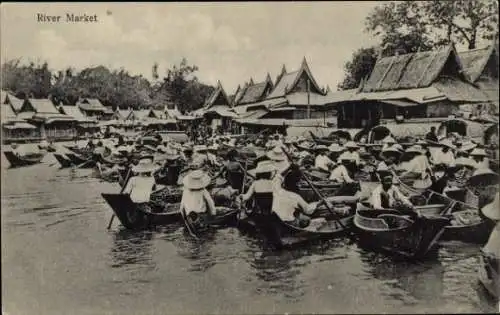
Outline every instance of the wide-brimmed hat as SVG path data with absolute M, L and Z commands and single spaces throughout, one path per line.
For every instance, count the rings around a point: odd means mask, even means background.
M 459 150 L 463 152 L 467 152 L 477 147 L 477 144 L 476 144 L 469 140 L 465 141 L 460 142 L 460 146 Z
M 150 158 L 141 158 L 138 163 L 139 164 L 132 166 L 132 171 L 136 173 L 152 173 L 156 171 L 161 167 L 155 164 L 154 164 Z
M 376 172 L 389 172 L 389 169 L 387 165 L 383 160 L 382 162 L 378 163 L 376 170 Z
M 348 141 L 344 146 L 347 148 L 359 148 L 359 146 L 353 141 Z
M 390 136 L 386 136 L 382 141 L 382 143 L 387 144 L 392 143 L 396 144 L 394 143 L 398 143 L 397 142 L 393 137 L 389 135 Z
M 481 148 L 474 148 L 474 150 L 471 150 L 473 151 L 468 154 L 471 156 L 481 156 L 486 157 L 487 155 L 485 150 Z
M 410 147 L 404 152 L 409 153 L 413 153 L 422 154 L 424 153 L 422 147 L 419 145 L 414 145 Z
M 256 176 L 256 174 L 268 173 L 272 172 L 276 170 L 276 167 L 273 162 L 268 160 L 265 160 L 258 163 L 256 168 L 248 171 L 249 174 L 254 177 Z
M 286 159 L 286 155 L 285 154 L 281 148 L 277 146 L 278 147 L 276 147 L 267 153 L 267 155 L 271 160 L 276 161 L 283 161 Z
M 193 151 L 196 152 L 207 151 L 207 146 L 205 145 L 196 145 L 193 147 Z
M 330 149 L 325 145 L 317 145 L 315 148 L 316 151 L 327 151 Z
M 475 170 L 473 174 L 467 180 L 467 185 L 471 187 L 489 186 L 498 184 L 499 174 L 495 173 L 495 172 L 488 168 L 482 168 Z
M 345 148 L 341 146 L 337 143 L 332 143 L 328 148 L 329 151 L 332 152 L 341 152 L 345 150 Z
M 381 151 L 381 155 L 384 157 L 396 157 L 396 158 L 401 156 L 402 154 L 402 152 L 396 148 L 390 147 L 391 148 L 386 148 Z
M 442 147 L 446 147 L 451 149 L 455 149 L 456 148 L 453 144 L 451 140 L 452 139 L 446 138 L 439 142 L 439 143 Z
M 481 210 L 484 216 L 485 216 L 491 219 L 491 220 L 498 221 L 500 220 L 500 203 L 499 205 L 500 194 L 498 191 L 493 201 L 490 203 L 484 206 Z
M 211 180 L 210 176 L 202 170 L 194 170 L 190 172 L 183 178 L 183 184 L 186 188 L 194 190 L 197 190 L 205 188 L 210 184 Z

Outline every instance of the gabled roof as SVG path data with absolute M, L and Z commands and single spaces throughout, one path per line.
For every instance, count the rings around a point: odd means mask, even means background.
M 11 105 L 14 112 L 18 112 L 21 108 L 23 104 L 23 100 L 16 97 L 10 93 L 6 91 L 2 91 L 1 98 L 2 105 L 3 104 L 9 104 Z
M 419 52 L 401 55 L 397 55 L 378 59 L 368 79 L 362 88 L 362 92 L 384 91 L 402 89 L 422 88 L 430 86 L 443 72 L 446 65 L 456 70 L 458 77 L 461 69 L 461 64 L 453 45 L 451 44 L 446 47 L 433 51 Z
M 231 106 L 231 103 L 229 99 L 220 82 L 219 80 L 217 86 L 217 87 L 214 91 L 208 98 L 205 103 L 204 108 L 209 108 L 215 105 L 220 105 Z
M 84 98 L 78 102 L 77 105 L 81 105 L 86 104 L 88 105 L 83 107 L 85 107 L 85 109 L 92 109 L 96 110 L 100 109 L 101 110 L 105 110 L 105 108 L 102 104 L 98 99 L 90 98 Z
M 273 88 L 273 83 L 271 79 L 269 74 L 268 74 L 265 81 L 256 84 L 250 85 L 245 89 L 241 98 L 235 104 L 235 105 L 252 103 L 257 102 L 263 100 L 267 96 L 266 93 L 269 93 Z
M 149 116 L 150 110 L 146 109 L 141 109 L 139 110 L 134 110 L 129 113 L 129 117 L 126 118 L 128 119 L 134 119 L 143 120 Z
M 273 90 L 268 96 L 267 98 L 281 97 L 287 95 L 294 90 L 302 77 L 305 76 L 310 83 L 310 87 L 311 92 L 319 94 L 323 94 L 323 92 L 315 80 L 311 72 L 307 63 L 305 57 L 302 62 L 301 67 L 299 70 L 289 73 L 284 74 L 280 77 L 275 86 Z
M 180 116 L 182 116 L 182 115 L 178 109 L 177 108 L 177 107 L 172 108 L 168 108 L 168 105 L 165 109 L 165 112 L 167 116 L 167 118 L 172 119 L 176 119 Z
M 163 111 L 159 110 L 158 110 L 151 108 L 149 111 L 148 117 L 151 118 L 161 119 L 165 118 L 165 113 Z
M 53 114 L 59 114 L 59 112 L 51 100 L 47 99 L 26 99 L 23 103 L 22 107 L 20 108 L 20 112 L 31 112 Z
M 16 119 L 16 115 L 14 111 L 12 109 L 10 105 L 6 104 L 0 104 L 1 111 L 0 115 L 1 113 L 0 119 L 2 123 L 5 122 L 9 121 L 14 120 Z
M 62 111 L 64 114 L 74 118 L 78 121 L 83 122 L 87 122 L 91 120 L 85 116 L 81 111 L 78 106 L 63 105 L 60 107 L 62 110 Z
M 459 52 L 458 54 L 463 66 L 464 71 L 468 75 L 471 82 L 476 82 L 484 71 L 490 59 L 494 58 L 498 61 L 498 41 L 496 38 L 495 41 L 492 45 L 482 48 Z M 499 69 L 494 69 L 497 71 Z M 495 66 L 498 67 L 498 64 Z

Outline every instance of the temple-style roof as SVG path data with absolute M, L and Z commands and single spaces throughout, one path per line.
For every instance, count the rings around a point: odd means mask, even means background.
M 285 96 L 291 93 L 296 92 L 307 92 L 307 88 L 309 88 L 311 93 L 314 93 L 324 95 L 324 93 L 315 80 L 311 72 L 307 63 L 306 59 L 304 58 L 301 65 L 300 69 L 296 71 L 288 73 L 283 73 L 279 78 L 274 88 L 268 96 L 267 98 L 272 98 Z
M 222 105 L 226 106 L 231 107 L 231 103 L 229 99 L 220 82 L 219 80 L 216 88 L 212 94 L 208 97 L 205 103 L 204 108 L 207 109 L 213 106 L 218 105 Z
M 240 105 L 257 102 L 262 100 L 266 98 L 266 97 L 273 88 L 273 83 L 269 74 L 267 74 L 265 81 L 254 84 L 250 84 L 245 87 L 240 94 L 241 95 L 235 94 L 239 96 L 237 102 L 235 101 L 234 105 Z

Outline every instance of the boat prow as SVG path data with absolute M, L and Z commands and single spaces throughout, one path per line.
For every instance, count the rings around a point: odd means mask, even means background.
M 37 164 L 41 162 L 45 155 L 46 154 L 40 153 L 34 154 L 27 156 L 19 156 L 14 153 L 15 152 L 9 151 L 5 151 L 3 152 L 11 167 L 19 167 L 32 165 Z

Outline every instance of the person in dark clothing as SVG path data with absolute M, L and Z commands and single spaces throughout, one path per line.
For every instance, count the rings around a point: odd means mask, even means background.
M 438 139 L 436 133 L 436 127 L 432 126 L 430 132 L 426 134 L 426 140 L 434 142 L 438 142 Z

